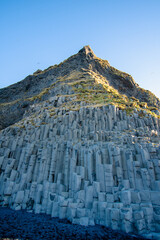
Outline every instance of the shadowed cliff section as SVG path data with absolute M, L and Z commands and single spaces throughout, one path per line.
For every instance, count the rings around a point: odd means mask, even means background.
M 72 86 L 74 81 L 79 81 L 83 78 L 83 82 L 87 82 L 88 76 L 92 76 L 95 83 L 97 78 L 100 79 L 99 83 L 107 95 L 108 89 L 106 86 L 110 86 L 114 92 L 114 88 L 118 92 L 117 99 L 124 95 L 129 98 L 132 97 L 136 98 L 140 102 L 147 103 L 149 107 L 155 108 L 152 110 L 156 110 L 160 107 L 160 102 L 158 98 L 153 94 L 149 91 L 143 89 L 138 86 L 135 82 L 133 78 L 128 74 L 120 71 L 111 66 L 110 65 L 107 60 L 103 60 L 97 57 L 89 46 L 86 46 L 77 53 L 58 65 L 51 66 L 43 71 L 38 69 L 33 75 L 28 76 L 23 80 L 6 88 L 0 89 L 0 129 L 5 128 L 17 122 L 22 119 L 25 112 L 32 104 L 43 101 L 55 96 L 59 95 L 69 95 L 75 93 L 75 88 L 69 86 L 65 86 L 67 77 L 71 76 Z M 83 88 L 83 84 L 77 87 L 79 88 Z M 81 95 L 85 93 L 86 92 L 82 91 Z M 99 89 L 95 87 L 95 91 Z M 92 83 L 91 89 L 94 84 Z M 94 99 L 93 102 L 94 105 Z

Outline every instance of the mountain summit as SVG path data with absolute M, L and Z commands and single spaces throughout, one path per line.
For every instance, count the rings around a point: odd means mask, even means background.
M 85 46 L 79 51 L 80 54 L 84 54 L 86 58 L 91 59 L 96 58 L 96 56 L 93 51 L 89 45 Z
M 0 89 L 0 129 L 2 129 L 17 122 L 22 119 L 25 112 L 31 104 L 37 103 L 57 95 L 75 94 L 79 97 L 81 91 L 81 99 L 85 105 L 90 98 L 92 98 L 90 101 L 93 104 L 97 104 L 97 98 L 102 98 L 101 104 L 107 104 L 111 102 L 123 109 L 130 107 L 140 107 L 148 105 L 147 110 L 153 110 L 156 114 L 160 104 L 159 99 L 149 91 L 141 88 L 135 82 L 133 78 L 128 74 L 120 71 L 111 66 L 107 60 L 103 60 L 97 57 L 89 46 L 85 46 L 77 53 L 58 65 L 51 66 L 44 70 L 38 70 L 32 75 L 28 76 L 23 80 L 6 88 Z M 96 98 L 93 98 L 96 94 Z
M 112 67 L 107 61 L 96 57 L 90 47 L 86 46 L 77 53 L 58 65 L 52 66 L 44 70 L 38 70 L 21 81 L 6 88 L 0 90 L 0 206 L 7 207 L 17 210 L 25 209 L 37 213 L 45 213 L 61 219 L 68 219 L 74 224 L 79 224 L 85 226 L 99 224 L 113 229 L 142 235 L 151 239 L 160 239 L 159 229 L 160 223 L 160 131 L 159 100 L 154 94 L 139 87 L 131 76 Z

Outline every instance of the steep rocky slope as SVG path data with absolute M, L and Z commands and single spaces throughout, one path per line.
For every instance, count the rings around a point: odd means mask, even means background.
M 26 109 L 34 103 L 40 102 L 44 100 L 48 100 L 51 96 L 64 95 L 68 95 L 76 93 L 79 93 L 78 98 L 81 92 L 87 99 L 91 92 L 97 95 L 92 102 L 95 103 L 95 98 L 102 99 L 104 104 L 110 102 L 120 103 L 120 97 L 126 108 L 126 103 L 131 107 L 135 105 L 137 101 L 143 102 L 142 107 L 144 107 L 146 102 L 151 109 L 156 111 L 160 104 L 159 99 L 152 93 L 139 87 L 131 76 L 116 69 L 110 66 L 108 61 L 97 58 L 89 46 L 86 46 L 77 53 L 58 65 L 52 66 L 43 71 L 39 70 L 32 75 L 30 75 L 23 80 L 6 88 L 0 90 L 0 129 L 2 129 L 17 122 L 22 119 Z M 130 96 L 135 98 L 129 100 Z
M 17 210 L 22 209 L 33 210 L 37 213 L 46 213 L 56 217 L 69 219 L 71 222 L 83 225 L 101 224 L 119 230 L 131 233 L 137 233 L 145 236 L 159 239 L 160 221 L 160 140 L 159 134 L 160 126 L 159 110 L 160 102 L 153 94 L 140 88 L 134 81 L 132 77 L 113 68 L 107 62 L 96 57 L 88 45 L 76 54 L 57 66 L 53 66 L 43 71 L 38 71 L 24 80 L 0 91 L 1 103 L 1 128 L 5 128 L 0 132 L 0 205 L 7 206 Z

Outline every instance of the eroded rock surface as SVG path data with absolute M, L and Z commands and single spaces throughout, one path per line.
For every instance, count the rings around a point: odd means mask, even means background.
M 66 218 L 73 223 L 80 224 L 85 226 L 99 224 L 130 233 L 136 233 L 150 236 L 156 232 L 159 232 L 160 220 L 160 158 L 159 135 L 159 120 L 150 116 L 139 118 L 136 113 L 130 116 L 124 111 L 120 110 L 112 105 L 94 108 L 87 108 L 83 107 L 76 111 L 56 110 L 56 115 L 50 116 L 47 107 L 47 102 L 44 107 L 37 105 L 35 108 L 44 110 L 35 119 L 30 116 L 15 126 L 9 127 L 0 132 L 0 165 L 1 169 L 0 184 L 1 205 L 10 207 L 17 210 L 24 209 L 33 210 L 37 213 L 47 213 L 54 217 L 58 217 L 62 219 Z
M 69 72 L 67 67 L 60 69 L 59 78 L 51 76 L 45 76 L 49 86 L 40 92 L 41 84 L 37 87 L 38 95 L 33 97 L 27 93 L 29 98 L 19 108 L 22 115 L 21 120 L 6 128 L 0 132 L 0 205 L 9 207 L 16 210 L 26 209 L 32 210 L 36 213 L 45 213 L 61 219 L 68 219 L 73 223 L 85 226 L 99 224 L 117 230 L 122 230 L 128 233 L 134 233 L 151 238 L 160 239 L 160 139 L 159 135 L 160 125 L 158 99 L 154 98 L 157 102 L 157 108 L 150 103 L 142 102 L 134 97 L 129 98 L 130 92 L 125 95 L 111 86 L 110 82 L 97 72 L 81 68 L 82 56 L 85 56 L 84 63 L 90 65 L 90 61 L 95 63 L 98 59 L 89 48 L 84 48 L 76 55 L 68 59 L 62 66 L 72 63 L 73 71 Z M 129 89 L 139 89 L 136 83 L 127 77 Z M 11 106 L 18 106 L 6 102 L 3 106 L 5 111 Z M 77 57 L 80 61 L 76 71 L 77 61 Z M 52 68 L 48 71 L 59 71 Z M 62 77 L 62 69 L 65 73 Z M 17 120 L 19 116 L 16 111 Z M 105 71 L 108 71 L 105 64 Z M 15 104 L 19 104 L 18 100 Z
M 86 46 L 77 53 L 58 65 L 51 66 L 43 71 L 38 70 L 32 75 L 27 76 L 24 80 L 5 88 L 0 89 L 0 130 L 5 128 L 17 122 L 22 119 L 25 112 L 29 107 L 31 105 L 36 102 L 40 102 L 44 100 L 48 100 L 51 96 L 55 96 L 58 94 L 64 93 L 62 86 L 65 81 L 66 83 L 66 78 L 74 80 L 79 80 L 79 88 L 83 87 L 83 83 L 84 79 L 88 80 L 92 78 L 92 86 L 98 83 L 102 85 L 101 90 L 106 90 L 110 85 L 112 88 L 112 92 L 117 89 L 120 94 L 124 94 L 128 97 L 134 97 L 141 102 L 146 102 L 148 105 L 156 108 L 160 106 L 160 102 L 158 98 L 148 90 L 145 90 L 139 87 L 134 80 L 129 74 L 122 72 L 112 67 L 107 60 L 103 60 L 97 57 L 89 46 Z M 73 87 L 71 93 L 68 89 L 65 94 L 77 93 Z M 58 85 L 61 90 L 54 88 Z

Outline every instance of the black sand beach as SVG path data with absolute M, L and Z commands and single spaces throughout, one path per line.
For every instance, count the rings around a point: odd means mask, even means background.
M 45 214 L 39 214 L 29 213 L 23 210 L 19 211 L 15 211 L 7 208 L 0 207 L 0 239 L 8 238 L 11 239 L 32 239 L 34 240 L 43 239 L 99 239 L 125 240 L 130 240 L 143 239 L 145 238 L 129 235 L 125 233 L 118 231 L 113 231 L 112 229 L 97 225 L 93 226 L 85 227 L 78 225 L 71 224 L 68 220 L 61 220 L 57 218 L 53 218 Z

